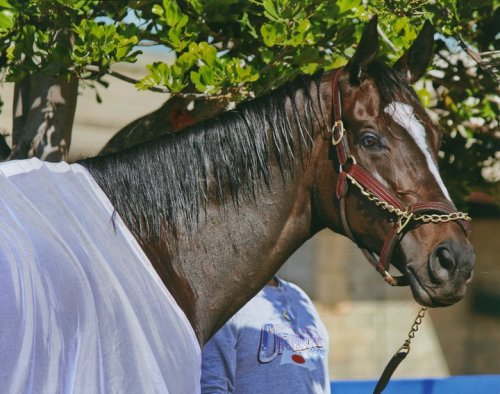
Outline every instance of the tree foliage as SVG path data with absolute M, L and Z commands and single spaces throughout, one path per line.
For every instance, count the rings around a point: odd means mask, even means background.
M 473 188 L 483 188 L 492 184 L 485 181 L 483 167 L 493 165 L 498 147 L 497 131 L 499 114 L 498 83 L 498 41 L 496 24 L 499 19 L 499 4 L 497 0 L 467 2 L 447 0 L 424 1 L 420 0 L 332 0 L 152 0 L 134 1 L 64 0 L 39 1 L 29 0 L 0 0 L 0 63 L 7 81 L 20 82 L 30 75 L 44 73 L 60 76 L 71 75 L 83 80 L 107 85 L 106 76 L 110 74 L 135 83 L 138 88 L 170 93 L 170 97 L 204 100 L 223 99 L 236 102 L 261 95 L 292 79 L 299 73 L 309 74 L 338 67 L 346 63 L 353 53 L 366 21 L 377 13 L 382 39 L 381 55 L 390 61 L 397 59 L 414 39 L 425 20 L 430 20 L 437 29 L 436 58 L 428 77 L 416 86 L 423 103 L 436 114 L 445 133 L 442 156 L 442 166 L 455 197 L 464 196 Z M 145 45 L 159 45 L 170 49 L 176 55 L 173 63 L 156 62 L 147 66 L 147 75 L 137 82 L 115 72 L 110 67 L 117 62 L 135 62 Z M 62 33 L 70 34 L 70 42 L 58 39 Z

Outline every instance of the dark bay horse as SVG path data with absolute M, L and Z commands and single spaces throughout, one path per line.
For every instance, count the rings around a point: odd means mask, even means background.
M 433 29 L 427 23 L 413 45 L 393 68 L 375 59 L 378 46 L 376 19 L 368 24 L 352 60 L 341 69 L 311 77 L 303 77 L 259 99 L 242 104 L 234 110 L 181 132 L 116 154 L 83 160 L 73 165 L 56 165 L 49 171 L 39 162 L 28 164 L 8 162 L 0 166 L 2 194 L 11 198 L 0 202 L 0 290 L 14 300 L 0 299 L 0 340 L 0 388 L 30 387 L 39 380 L 46 388 L 69 387 L 69 392 L 85 392 L 84 381 L 100 392 L 124 392 L 115 371 L 130 385 L 155 384 L 177 378 L 184 368 L 180 356 L 170 365 L 156 365 L 158 352 L 176 353 L 170 349 L 151 349 L 146 335 L 160 341 L 169 334 L 155 318 L 161 300 L 174 297 L 186 325 L 177 324 L 178 331 L 191 325 L 201 346 L 240 308 L 259 291 L 295 250 L 324 227 L 345 235 L 358 244 L 386 281 L 393 285 L 409 283 L 416 301 L 427 306 L 446 306 L 461 300 L 472 275 L 474 252 L 467 238 L 469 216 L 456 211 L 436 167 L 440 135 L 409 85 L 422 75 L 432 54 Z M 31 183 L 30 172 L 56 179 L 67 177 L 86 187 L 61 191 L 68 198 L 56 225 L 42 216 L 36 223 L 27 211 L 38 201 L 25 201 L 23 190 L 49 195 L 45 202 L 58 210 L 65 197 L 51 197 L 51 187 Z M 97 183 L 97 194 L 104 196 L 112 209 L 73 214 L 77 199 L 83 204 L 94 197 L 80 197 L 80 191 Z M 92 299 L 94 288 L 107 296 L 107 277 L 125 279 L 126 284 L 116 281 L 112 296 L 78 309 L 74 302 L 84 296 Z M 134 308 L 133 326 L 138 329 L 145 320 L 141 339 L 120 325 L 114 314 L 128 315 L 136 297 L 146 302 Z M 119 230 L 123 220 L 135 244 L 115 243 L 106 226 L 114 220 Z M 134 277 L 106 265 L 114 255 L 118 267 L 131 266 L 145 254 L 149 260 Z M 177 349 L 191 348 L 199 357 L 199 347 L 190 328 L 192 342 L 176 342 Z M 149 352 L 151 365 L 132 360 L 126 342 L 137 355 Z M 99 273 L 91 264 L 84 269 L 77 264 L 78 256 L 100 264 Z M 56 298 L 59 287 L 67 294 L 77 293 L 75 301 Z M 106 375 L 114 390 L 99 386 L 99 376 Z M 87 232 L 79 223 L 90 222 L 89 216 L 100 216 L 95 228 L 87 223 Z M 18 236 L 22 215 L 32 227 Z M 154 297 L 145 297 L 144 282 L 155 288 Z M 397 279 L 388 272 L 391 263 L 403 274 Z M 41 332 L 22 330 L 39 320 Z M 64 258 L 44 258 L 54 247 Z M 14 348 L 6 334 L 19 338 L 20 348 Z M 96 356 L 82 346 L 90 341 L 95 344 Z M 112 367 L 113 374 L 98 368 L 103 361 Z M 189 372 L 191 388 L 196 387 L 197 375 Z M 55 276 L 45 275 L 44 266 L 52 265 Z M 69 374 L 68 358 L 79 360 Z M 50 292 L 44 300 L 35 296 L 46 289 Z M 107 322 L 101 322 L 92 314 L 96 309 Z M 115 351 L 122 356 L 126 366 L 114 359 Z M 34 311 L 48 312 L 48 317 L 30 315 Z M 75 380 L 81 367 L 90 371 Z M 56 328 L 56 321 L 68 327 L 64 332 Z M 42 347 L 43 357 L 30 359 Z M 111 351 L 100 347 L 108 338 Z M 75 241 L 70 249 L 63 235 Z M 118 331 L 124 331 L 118 341 L 112 342 Z M 84 235 L 84 242 L 76 241 L 76 234 Z M 45 368 L 36 368 L 37 363 L 49 363 Z M 79 279 L 92 277 L 88 285 Z M 123 305 L 115 303 L 118 298 L 126 300 Z M 63 276 L 67 271 L 75 274 L 70 278 Z M 119 217 L 110 218 L 114 208 Z M 35 246 L 44 249 L 35 254 Z
M 472 272 L 474 253 L 467 239 L 467 215 L 456 212 L 437 169 L 437 155 L 440 144 L 440 132 L 423 109 L 410 85 L 422 75 L 432 55 L 433 29 L 427 23 L 413 45 L 392 69 L 377 59 L 378 37 L 375 18 L 367 26 L 355 54 L 345 68 L 311 78 L 302 77 L 267 96 L 241 105 L 234 110 L 182 132 L 119 154 L 81 161 L 103 190 L 138 241 L 168 289 L 186 314 L 202 345 L 233 314 L 260 289 L 298 247 L 324 227 L 348 236 L 361 247 L 380 256 L 377 269 L 390 283 L 395 281 L 387 272 L 389 260 L 400 270 L 418 302 L 428 306 L 450 305 L 462 298 Z

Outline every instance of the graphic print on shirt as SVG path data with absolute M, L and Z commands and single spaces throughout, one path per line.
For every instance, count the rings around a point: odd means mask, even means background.
M 290 327 L 277 324 L 268 323 L 263 325 L 261 332 L 258 355 L 258 361 L 263 364 L 274 362 L 278 360 L 280 365 L 287 364 L 293 364 L 311 370 L 316 370 L 314 360 L 326 358 L 326 349 L 324 340 L 319 335 L 312 333 L 306 329 L 300 329 L 295 331 Z

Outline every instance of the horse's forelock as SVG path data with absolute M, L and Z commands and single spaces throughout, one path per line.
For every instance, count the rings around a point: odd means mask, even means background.
M 380 96 L 380 103 L 379 112 L 381 115 L 381 120 L 387 124 L 387 116 L 389 115 L 386 109 L 395 103 L 403 103 L 412 108 L 412 112 L 428 131 L 436 131 L 436 126 L 431 119 L 422 105 L 415 91 L 408 81 L 405 75 L 399 70 L 390 67 L 381 61 L 377 60 L 370 65 L 368 72 L 369 77 L 374 81 Z
M 399 70 L 390 67 L 383 62 L 377 60 L 372 63 L 368 70 L 368 75 L 374 82 L 380 95 L 380 113 L 383 113 L 385 108 L 390 104 L 394 102 L 401 102 L 410 105 L 413 109 L 415 113 L 422 121 L 426 122 L 428 118 L 413 87 L 409 83 L 405 75 Z

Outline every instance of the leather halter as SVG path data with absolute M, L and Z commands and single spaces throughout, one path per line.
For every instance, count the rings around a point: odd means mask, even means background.
M 350 152 L 345 130 L 342 119 L 342 107 L 340 90 L 338 82 L 342 67 L 335 72 L 332 83 L 332 90 L 333 126 L 330 131 L 332 144 L 336 151 L 339 164 L 339 170 L 336 188 L 336 196 L 339 201 L 342 225 L 345 233 L 350 239 L 358 245 L 368 260 L 383 277 L 386 282 L 393 286 L 404 286 L 410 284 L 406 276 L 393 277 L 389 272 L 390 262 L 396 244 L 404 237 L 405 233 L 416 227 L 419 221 L 426 223 L 437 223 L 451 221 L 456 221 L 467 235 L 469 231 L 469 224 L 470 218 L 467 214 L 457 211 L 454 205 L 450 202 L 440 202 L 436 201 L 424 202 L 419 202 L 407 205 L 403 202 L 365 169 L 356 163 L 355 159 Z M 392 214 L 396 214 L 399 219 L 389 231 L 382 248 L 378 255 L 378 262 L 375 254 L 360 246 L 356 240 L 349 226 L 346 211 L 346 197 L 350 183 L 357 186 L 366 197 L 386 209 Z

